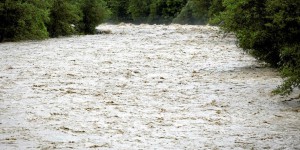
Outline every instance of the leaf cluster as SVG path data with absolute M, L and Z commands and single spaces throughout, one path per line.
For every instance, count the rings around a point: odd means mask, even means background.
M 108 7 L 112 13 L 112 18 L 111 16 L 110 21 L 115 22 L 123 22 L 142 23 L 146 23 L 155 24 L 153 23 L 167 24 L 172 23 L 172 21 L 180 12 L 182 8 L 186 5 L 187 1 L 188 0 L 106 0 Z
M 278 94 L 288 94 L 292 92 L 294 88 L 300 88 L 300 12 L 300 1 L 296 0 L 224 0 L 223 5 L 227 8 L 221 15 L 224 22 L 223 28 L 228 31 L 235 32 L 238 38 L 240 47 L 241 47 L 249 51 L 253 56 L 270 64 L 271 66 L 279 68 L 285 80 L 283 84 L 277 88 L 274 92 Z
M 106 3 L 101 0 L 2 0 L 0 3 L 0 16 L 1 20 L 0 25 L 0 41 L 38 40 L 43 39 L 50 37 L 66 36 L 74 34 L 91 34 L 95 33 L 95 27 L 99 24 L 103 22 L 108 17 L 110 13 L 106 7 Z
M 15 41 L 25 39 L 30 39 L 28 40 L 37 39 L 44 39 L 48 37 L 48 33 L 45 24 L 45 22 L 49 21 L 48 12 L 45 8 L 49 7 L 47 3 L 39 3 L 39 0 L 30 0 L 26 1 L 16 0 L 7 0 L 0 3 L 0 16 L 1 20 L 0 27 L 0 40 L 11 41 Z

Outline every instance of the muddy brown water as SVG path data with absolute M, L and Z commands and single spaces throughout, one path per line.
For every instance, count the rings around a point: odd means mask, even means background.
M 299 104 L 297 99 L 293 100 L 295 94 L 288 97 L 272 96 L 271 91 L 283 82 L 276 70 L 263 66 L 236 46 L 236 38 L 230 34 L 224 35 L 217 27 L 203 26 L 175 25 L 133 25 L 129 24 L 111 25 L 105 24 L 98 26 L 99 30 L 111 30 L 111 34 L 79 36 L 51 39 L 43 41 L 35 41 L 0 44 L 0 149 L 300 149 L 300 123 Z

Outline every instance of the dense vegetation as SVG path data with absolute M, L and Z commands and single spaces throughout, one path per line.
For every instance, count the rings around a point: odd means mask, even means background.
M 51 37 L 65 36 L 75 34 L 91 34 L 95 33 L 95 27 L 102 22 L 107 21 L 115 23 L 122 22 L 158 24 L 168 24 L 172 23 L 189 24 L 204 24 L 219 25 L 226 31 L 236 33 L 240 46 L 249 52 L 258 59 L 267 62 L 272 66 L 280 69 L 285 81 L 275 92 L 282 94 L 289 94 L 295 88 L 300 88 L 300 0 L 2 0 L 0 4 L 0 15 L 1 19 L 0 28 L 0 41 L 10 41 L 40 39 Z
M 259 59 L 269 63 L 274 67 L 279 67 L 285 80 L 284 84 L 279 87 L 275 92 L 277 93 L 286 94 L 292 92 L 293 88 L 300 88 L 300 12 L 300 0 L 224 0 L 223 4 L 226 8 L 220 17 L 224 22 L 224 29 L 235 32 L 239 40 L 239 45 L 250 52 L 254 56 Z
M 44 39 L 49 37 L 53 37 L 64 36 L 75 34 L 94 34 L 96 26 L 104 21 L 104 19 L 108 17 L 109 11 L 106 7 L 106 3 L 101 0 L 2 0 L 0 4 L 0 15 L 1 19 L 0 28 L 0 40 L 3 41 L 34 40 L 39 39 Z
M 12 40 L 35 39 L 43 39 L 49 36 L 48 34 L 45 22 L 48 22 L 49 20 L 47 9 L 48 5 L 47 3 L 42 3 L 35 0 L 29 0 L 25 2 L 21 1 L 7 0 L 0 3 L 0 19 L 1 17 L 0 26 L 0 36 L 1 40 Z

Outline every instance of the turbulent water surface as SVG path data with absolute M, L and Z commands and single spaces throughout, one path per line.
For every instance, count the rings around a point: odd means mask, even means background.
M 230 34 L 222 34 L 218 28 L 208 26 L 158 25 L 132 25 L 128 24 L 112 25 L 105 24 L 97 27 L 102 30 L 112 30 L 111 34 L 79 36 L 52 39 L 35 42 L 1 43 L 0 49 L 0 149 L 300 149 L 300 103 L 294 100 L 287 101 L 295 95 L 289 97 L 271 96 L 271 91 L 283 82 L 276 71 L 263 66 L 236 46 L 236 38 Z

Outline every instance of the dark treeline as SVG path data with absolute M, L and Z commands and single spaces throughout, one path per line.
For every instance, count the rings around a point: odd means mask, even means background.
M 228 32 L 235 32 L 239 41 L 239 46 L 246 50 L 258 59 L 267 62 L 272 66 L 280 69 L 285 81 L 275 92 L 281 94 L 288 94 L 300 86 L 300 0 L 1 0 L 0 7 L 0 41 L 7 41 L 29 40 L 44 39 L 50 37 L 66 36 L 74 34 L 94 34 L 96 26 L 105 21 L 113 23 L 126 22 L 134 23 L 165 24 L 175 23 L 184 24 L 204 24 L 219 25 L 224 30 Z
M 73 34 L 94 34 L 96 26 L 104 21 L 109 15 L 109 11 L 106 7 L 106 3 L 104 1 L 94 0 L 1 0 L 0 7 L 0 15 L 1 19 L 0 28 L 0 40 L 3 41 L 34 40 L 39 39 L 44 39 L 50 37 L 66 36 Z
M 138 0 L 1 0 L 0 5 L 0 15 L 1 19 L 0 30 L 0 41 L 8 41 L 29 40 L 44 39 L 50 37 L 66 36 L 74 34 L 91 34 L 95 33 L 95 27 L 102 22 L 106 21 L 114 23 L 123 22 L 139 23 L 160 24 L 180 23 L 183 24 L 206 24 L 209 18 L 219 12 L 219 6 L 222 6 L 220 0 Z
M 273 91 L 278 94 L 288 94 L 293 91 L 294 88 L 300 88 L 300 0 L 224 0 L 223 5 L 225 9 L 218 18 L 219 20 L 223 20 L 224 24 L 222 26 L 225 30 L 236 33 L 239 42 L 239 46 L 248 51 L 258 59 L 267 62 L 272 66 L 280 69 L 281 73 L 285 80 L 285 81 L 277 90 Z
M 222 6 L 222 0 L 106 0 L 108 6 L 112 13 L 110 21 L 115 22 L 127 22 L 134 23 L 165 24 L 175 23 L 184 24 L 206 24 L 209 18 L 213 18 L 218 15 L 222 11 L 226 8 Z

